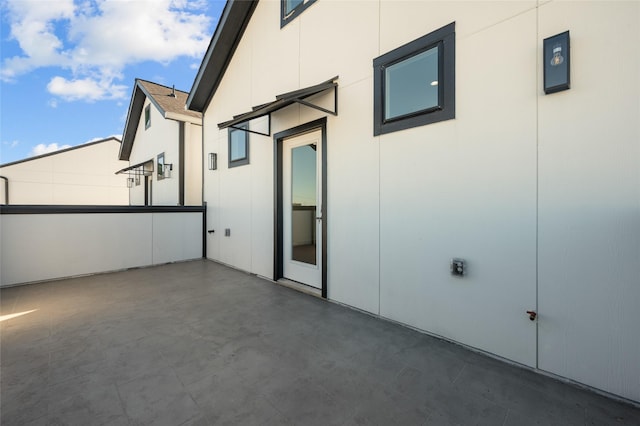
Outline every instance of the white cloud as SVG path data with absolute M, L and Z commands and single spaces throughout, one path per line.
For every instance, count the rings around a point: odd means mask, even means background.
M 15 39 L 18 43 L 24 55 L 9 58 L 4 61 L 0 75 L 3 81 L 10 81 L 19 75 L 40 67 L 55 65 L 67 65 L 68 59 L 62 52 L 63 43 L 55 33 L 55 24 L 72 18 L 74 9 L 73 0 L 10 0 L 3 3 L 6 9 L 3 14 L 10 22 L 10 38 Z
M 71 147 L 71 145 L 59 145 L 56 143 L 51 143 L 47 145 L 45 144 L 39 144 L 33 147 L 28 156 L 35 156 L 53 152 Z
M 107 99 L 118 99 L 126 97 L 126 91 L 127 87 L 123 85 L 114 84 L 112 79 L 107 79 L 99 81 L 89 78 L 70 80 L 57 76 L 51 80 L 47 86 L 48 91 L 52 94 L 60 97 L 65 100 L 70 101 L 84 100 L 90 102 Z
M 12 149 L 19 145 L 20 142 L 18 140 L 15 140 L 11 141 L 4 141 L 3 144 L 4 145 L 8 146 L 11 150 Z
M 10 37 L 18 42 L 23 54 L 3 60 L 0 76 L 3 81 L 11 81 L 26 73 L 41 67 L 59 67 L 71 73 L 70 77 L 55 77 L 49 84 L 50 92 L 67 100 L 86 100 L 115 99 L 126 98 L 123 87 L 115 82 L 122 79 L 122 70 L 128 65 L 149 61 L 168 63 L 181 56 L 200 59 L 209 44 L 211 18 L 202 13 L 206 6 L 202 1 L 172 0 L 141 0 L 123 1 L 105 0 L 83 1 L 63 0 L 7 0 L 3 11 L 10 25 Z

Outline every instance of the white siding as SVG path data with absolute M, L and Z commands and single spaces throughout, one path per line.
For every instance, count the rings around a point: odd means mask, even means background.
M 138 267 L 199 258 L 202 254 L 202 213 L 92 213 L 88 214 L 14 214 L 0 216 L 0 287 L 31 282 Z
M 640 2 L 625 2 L 552 3 L 540 8 L 540 39 L 569 29 L 571 33 L 572 88 L 568 91 L 539 98 L 539 182 L 539 230 L 540 368 L 640 401 L 640 210 L 640 60 L 638 45 L 640 38 Z M 601 61 L 603 51 L 611 60 Z M 569 22 L 561 17 L 573 17 Z
M 339 117 L 327 116 L 328 211 L 328 297 L 532 367 L 537 367 L 631 399 L 640 400 L 638 362 L 640 355 L 639 313 L 640 291 L 640 161 L 638 53 L 639 4 L 635 2 L 569 3 L 525 1 L 501 2 L 342 2 L 318 1 L 281 30 L 278 2 L 260 2 L 204 118 L 206 152 L 218 152 L 219 171 L 204 175 L 210 225 L 217 231 L 208 237 L 208 257 L 268 277 L 273 277 L 273 138 L 251 134 L 251 165 L 227 169 L 227 130 L 219 131 L 217 124 L 274 98 L 277 94 L 313 85 L 339 74 Z M 456 119 L 373 137 L 373 58 L 456 21 Z M 572 89 L 545 97 L 541 87 L 542 39 L 570 29 L 572 50 Z M 327 115 L 308 107 L 292 106 L 272 114 L 272 134 Z M 447 267 L 452 256 L 468 261 L 468 276 L 452 278 Z M 540 321 L 532 323 L 525 311 L 538 308 Z M 332 93 L 317 98 L 330 105 Z M 231 237 L 224 237 L 224 228 L 231 228 Z
M 128 205 L 126 178 L 114 173 L 120 169 L 126 167 L 126 162 L 117 160 L 120 143 L 116 138 L 106 141 L 28 160 L 0 168 L 0 175 L 7 177 L 9 181 L 9 204 L 78 205 Z M 0 181 L 2 187 L 4 192 L 4 181 Z M 6 201 L 3 195 L 2 202 Z
M 131 166 L 152 159 L 154 163 L 154 174 L 148 178 L 151 179 L 152 205 L 179 205 L 179 176 L 180 172 L 179 151 L 179 122 L 171 119 L 165 119 L 157 108 L 147 99 L 141 115 L 129 160 Z M 184 139 L 185 147 L 184 199 L 185 205 L 201 205 L 202 199 L 202 126 L 190 123 L 185 123 Z M 164 152 L 164 162 L 172 164 L 172 178 L 157 180 L 157 156 Z M 144 176 L 139 185 L 130 190 L 130 205 L 144 205 Z M 144 113 L 144 108 L 151 103 L 151 126 L 145 130 Z

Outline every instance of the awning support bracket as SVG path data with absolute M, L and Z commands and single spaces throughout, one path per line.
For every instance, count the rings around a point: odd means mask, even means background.
M 271 117 L 269 113 L 267 116 L 267 121 L 268 125 L 267 129 L 267 133 L 265 133 L 248 129 L 249 126 L 243 127 L 239 127 L 235 125 L 231 125 L 227 127 L 237 130 L 244 131 L 250 133 L 257 134 L 263 136 L 267 136 L 267 137 L 271 136 Z M 245 123 L 241 123 L 239 124 L 243 124 Z
M 219 129 L 230 128 L 256 134 L 263 136 L 271 136 L 271 114 L 294 103 L 296 103 L 334 116 L 338 116 L 338 85 L 337 76 L 331 79 L 317 85 L 276 96 L 276 100 L 273 102 L 254 107 L 252 110 L 246 113 L 237 115 L 231 120 L 218 124 Z M 330 89 L 334 89 L 334 106 L 333 111 L 308 101 L 305 99 Z M 249 123 L 250 121 L 265 116 L 267 117 L 267 133 L 251 130 L 246 126 L 240 127 L 241 124 Z

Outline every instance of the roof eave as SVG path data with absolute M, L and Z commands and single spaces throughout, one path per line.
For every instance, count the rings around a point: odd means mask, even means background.
M 199 112 L 204 112 L 217 88 L 226 70 L 248 24 L 250 18 L 257 5 L 258 0 L 244 1 L 237 1 L 229 0 L 226 4 L 217 26 L 188 96 L 186 104 L 188 109 Z
M 171 112 L 169 111 L 164 114 L 164 118 L 167 119 L 188 123 L 199 125 L 202 125 L 202 119 L 188 115 Z
M 141 87 L 136 79 L 132 93 L 122 138 L 119 154 L 119 160 L 129 161 L 130 156 L 138 125 L 144 104 L 145 95 L 143 92 Z

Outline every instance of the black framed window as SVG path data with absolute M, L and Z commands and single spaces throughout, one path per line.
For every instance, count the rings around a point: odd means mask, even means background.
M 249 133 L 243 129 L 249 130 L 247 124 L 237 126 L 237 128 L 229 128 L 228 136 L 229 168 L 249 164 Z
M 373 60 L 374 74 L 374 136 L 455 118 L 455 23 L 450 24 L 383 55 Z
M 145 111 L 145 130 L 149 128 L 151 125 L 151 119 L 150 108 L 150 104 L 146 106 Z
M 294 19 L 300 14 L 308 7 L 317 0 L 281 0 L 281 28 Z
M 164 156 L 164 151 L 163 153 L 157 155 L 157 180 L 163 180 L 164 178 L 164 169 L 165 165 Z

